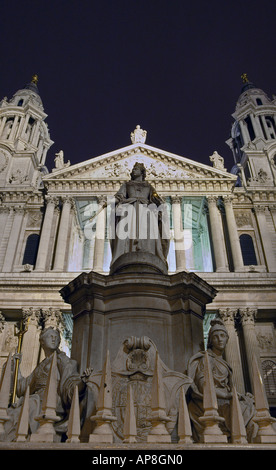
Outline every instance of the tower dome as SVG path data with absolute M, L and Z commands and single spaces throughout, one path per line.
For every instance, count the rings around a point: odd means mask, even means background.
M 34 155 L 37 165 L 44 165 L 48 149 L 54 143 L 50 138 L 48 126 L 45 120 L 48 114 L 45 114 L 42 102 L 37 85 L 38 81 L 38 76 L 34 74 L 31 80 L 24 88 L 17 90 L 9 101 L 6 97 L 0 102 L 0 143 L 10 149 L 11 152 L 23 152 Z
M 38 77 L 35 73 L 35 75 L 33 75 L 32 80 L 28 83 L 26 85 L 23 89 L 18 90 L 13 96 L 9 103 L 12 104 L 19 106 L 24 106 L 29 102 L 34 105 L 39 106 L 43 111 L 43 105 L 39 92 L 37 84 L 38 82 Z
M 234 119 L 231 129 L 230 137 L 226 142 L 230 147 L 233 153 L 235 164 L 240 163 L 244 156 L 245 148 L 252 145 L 258 149 L 263 149 L 272 139 L 275 143 L 276 135 L 276 100 L 270 99 L 266 93 L 261 89 L 256 87 L 248 78 L 247 74 L 242 74 L 243 84 L 240 95 L 236 104 L 235 111 L 232 115 Z
M 251 104 L 253 107 L 266 105 L 271 104 L 271 101 L 266 93 L 261 89 L 256 87 L 248 78 L 247 74 L 242 74 L 243 85 L 241 89 L 241 93 L 237 101 L 236 106 L 236 113 L 241 108 L 247 105 Z

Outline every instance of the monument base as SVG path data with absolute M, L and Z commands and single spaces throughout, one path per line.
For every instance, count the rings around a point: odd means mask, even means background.
M 141 263 L 136 271 L 119 272 L 105 276 L 95 272 L 83 273 L 76 278 L 63 288 L 60 292 L 65 302 L 71 304 L 74 324 L 72 342 L 71 357 L 78 362 L 80 370 L 85 370 L 89 365 L 96 370 L 101 370 L 108 349 L 111 361 L 115 358 L 122 341 L 131 336 L 141 337 L 146 336 L 152 339 L 156 345 L 163 361 L 173 370 L 182 372 L 186 369 L 188 360 L 196 353 L 203 348 L 203 317 L 206 305 L 212 301 L 216 294 L 216 290 L 194 273 L 181 272 L 172 275 L 148 272 L 146 267 Z M 121 265 L 122 271 L 126 268 Z

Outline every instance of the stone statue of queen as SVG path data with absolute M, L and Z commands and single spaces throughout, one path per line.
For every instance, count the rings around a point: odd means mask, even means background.
M 115 195 L 115 204 L 113 209 L 113 213 L 110 233 L 112 257 L 110 268 L 110 273 L 114 273 L 118 270 L 137 270 L 143 266 L 142 270 L 148 270 L 167 274 L 167 258 L 169 247 L 169 240 L 170 236 L 169 223 L 165 201 L 159 196 L 153 186 L 147 181 L 145 181 L 146 171 L 144 164 L 140 162 L 136 162 L 131 173 L 131 179 L 123 184 Z

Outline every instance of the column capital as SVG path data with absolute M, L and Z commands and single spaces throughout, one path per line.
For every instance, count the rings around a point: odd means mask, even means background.
M 61 199 L 63 205 L 68 204 L 72 206 L 70 207 L 73 207 L 75 203 L 75 201 L 73 197 L 68 195 L 64 196 L 62 196 Z
M 218 200 L 218 196 L 212 195 L 207 195 L 206 198 L 208 202 L 208 204 L 216 204 Z
M 233 202 L 234 196 L 232 195 L 224 195 L 223 198 L 224 204 L 227 205 L 232 205 L 232 200 Z
M 100 204 L 105 204 L 107 201 L 107 195 L 98 195 L 97 198 L 97 202 Z
M 47 328 L 51 327 L 57 329 L 63 328 L 64 324 L 63 319 L 62 312 L 60 309 L 56 308 L 48 307 L 50 308 L 42 308 L 42 317 L 44 322 L 45 328 Z
M 51 204 L 55 206 L 58 206 L 59 202 L 59 198 L 57 196 L 49 195 L 47 196 L 46 196 L 45 200 L 47 205 L 50 205 Z
M 6 321 L 5 317 L 0 310 L 0 333 L 2 332 L 5 326 Z
M 233 307 L 223 307 L 225 308 L 220 308 L 218 311 L 218 315 L 223 321 L 226 325 L 233 325 L 234 327 L 235 319 L 235 318 L 238 312 L 238 309 Z
M 268 206 L 268 210 L 271 212 L 276 212 L 276 205 L 275 204 L 273 205 Z
M 258 205 L 260 204 L 256 205 L 253 207 L 253 211 L 256 213 L 265 213 L 266 209 L 266 206 L 262 205 Z
M 27 323 L 27 321 L 29 325 L 31 324 L 36 326 L 37 328 L 39 325 L 41 317 L 41 313 L 40 308 L 34 307 L 23 307 L 22 310 L 23 319 L 23 323 Z
M 247 307 L 243 308 L 240 308 L 239 311 L 241 322 L 243 325 L 250 324 L 254 325 L 257 314 L 258 309 L 253 307 Z
M 180 195 L 173 195 L 172 194 L 171 199 L 172 204 L 181 204 L 182 200 L 182 196 Z

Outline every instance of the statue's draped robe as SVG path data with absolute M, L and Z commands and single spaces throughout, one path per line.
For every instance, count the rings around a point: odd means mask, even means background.
M 29 427 L 32 434 L 37 430 L 39 423 L 35 418 L 41 414 L 41 408 L 44 391 L 46 387 L 47 380 L 49 373 L 52 359 L 52 355 L 42 361 L 27 378 L 21 376 L 18 378 L 17 391 L 17 396 L 20 398 L 16 407 L 12 407 L 8 408 L 9 421 L 6 422 L 5 429 L 6 440 L 10 441 L 14 440 L 16 428 L 25 393 L 29 384 L 30 388 L 29 413 Z M 61 435 L 67 431 L 67 425 L 70 408 L 75 386 L 83 383 L 77 369 L 77 362 L 71 358 L 67 357 L 65 353 L 57 350 L 58 387 L 57 390 L 58 395 L 56 412 L 60 419 L 55 425 L 55 431 Z M 84 399 L 85 390 L 79 398 Z
M 188 396 L 188 407 L 193 429 L 193 437 L 196 442 L 200 441 L 200 437 L 203 432 L 204 428 L 203 424 L 199 421 L 199 417 L 204 415 L 203 402 L 204 365 L 205 352 L 201 351 L 191 358 L 188 365 L 187 375 L 193 380 Z M 232 370 L 228 363 L 220 356 L 218 356 L 209 349 L 208 350 L 209 358 L 216 391 L 220 389 L 223 391 L 231 392 L 232 388 Z M 239 400 L 246 428 L 248 441 L 252 442 L 253 437 L 256 435 L 257 427 L 252 419 L 255 413 L 253 398 L 250 394 L 243 395 L 239 394 Z M 231 399 L 226 399 L 217 397 L 218 409 L 218 414 L 226 420 L 220 427 L 229 438 L 231 434 Z
M 117 202 L 116 207 L 116 215 L 111 216 L 111 220 L 115 220 L 115 226 L 111 225 L 111 236 L 112 264 L 123 254 L 131 252 L 141 252 L 150 253 L 157 256 L 166 264 L 169 246 L 169 233 L 168 220 L 166 212 L 166 207 L 160 197 L 156 197 L 154 188 L 146 181 L 137 181 L 131 180 L 123 184 L 115 196 Z M 145 208 L 149 209 L 148 210 L 147 222 L 145 216 Z M 127 237 L 121 230 L 127 229 Z

